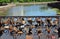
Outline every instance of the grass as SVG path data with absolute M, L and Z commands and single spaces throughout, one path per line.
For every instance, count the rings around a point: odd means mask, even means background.
M 58 9 L 57 14 L 60 15 L 60 10 L 59 11 Z
M 53 10 L 55 10 L 58 16 L 59 14 L 60 16 L 60 10 L 56 8 L 53 8 Z
M 7 13 L 8 9 L 7 11 L 0 11 L 0 16 L 5 16 L 9 13 Z
M 0 16 L 6 16 L 8 14 L 6 13 L 0 13 Z

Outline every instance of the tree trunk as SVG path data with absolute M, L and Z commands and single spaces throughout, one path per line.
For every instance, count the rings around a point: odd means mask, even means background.
M 2 2 L 0 2 L 0 6 L 2 6 Z

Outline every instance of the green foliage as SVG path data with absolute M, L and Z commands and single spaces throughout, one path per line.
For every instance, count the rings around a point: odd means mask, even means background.
M 17 2 L 17 0 L 13 0 L 13 2 Z
M 0 0 L 0 2 L 5 3 L 9 3 L 11 1 L 9 0 Z
M 55 0 L 0 0 L 0 2 L 4 3 L 8 3 L 12 1 L 13 2 L 34 2 L 32 1 L 39 2 L 44 2 L 53 1 L 57 1 Z
M 0 0 L 0 2 L 3 2 L 3 0 Z
M 24 0 L 20 0 L 17 2 L 24 2 Z

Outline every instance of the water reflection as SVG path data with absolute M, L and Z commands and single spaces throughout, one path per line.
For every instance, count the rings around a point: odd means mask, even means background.
M 28 5 L 30 6 L 23 5 L 25 6 L 21 5 L 21 6 L 12 7 L 8 12 L 8 16 L 57 16 L 56 15 L 57 14 L 55 10 L 52 9 L 46 5 Z M 54 15 L 53 15 L 53 14 L 54 14 Z

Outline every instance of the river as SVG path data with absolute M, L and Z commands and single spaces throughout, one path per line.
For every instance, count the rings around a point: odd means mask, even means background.
M 43 5 L 39 4 L 41 5 L 37 4 L 39 5 L 34 4 L 32 5 L 18 5 L 13 7 L 8 10 L 8 12 L 7 16 L 56 16 L 57 15 L 56 11 L 49 7 L 45 4 L 46 5 Z

